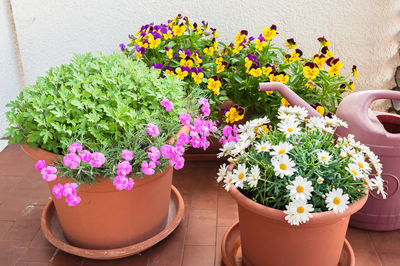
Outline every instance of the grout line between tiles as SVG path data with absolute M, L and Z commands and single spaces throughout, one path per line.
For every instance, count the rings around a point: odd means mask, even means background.
M 218 227 L 218 219 L 219 203 L 218 205 L 220 194 L 218 189 L 218 185 L 216 188 L 217 195 L 216 210 L 216 218 L 215 223 L 216 221 L 215 228 L 216 228 L 215 233 L 215 238 L 214 258 L 214 266 L 217 266 L 217 260 L 216 262 L 217 256 L 217 247 Z
M 372 246 L 376 256 L 378 258 L 380 265 L 383 265 L 379 253 L 376 248 L 375 244 L 370 233 L 371 232 L 368 232 L 368 236 L 370 241 L 371 244 L 372 242 Z

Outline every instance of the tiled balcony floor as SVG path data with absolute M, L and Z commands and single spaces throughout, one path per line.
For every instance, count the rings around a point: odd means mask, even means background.
M 85 259 L 68 254 L 54 248 L 44 237 L 40 229 L 40 217 L 43 207 L 48 201 L 50 195 L 47 186 L 38 173 L 34 168 L 34 162 L 28 157 L 24 153 L 18 145 L 9 145 L 0 155 L 0 265 L 8 266 L 12 265 L 25 266 L 60 265 L 72 266 L 77 265 L 179 265 L 196 266 L 221 265 L 220 248 L 221 239 L 225 231 L 237 218 L 236 205 L 227 192 L 220 188 L 214 180 L 218 166 L 217 162 L 187 162 L 183 170 L 175 172 L 173 183 L 181 193 L 185 201 L 185 216 L 179 227 L 166 239 L 157 245 L 139 255 L 112 261 L 100 261 Z M 400 230 L 391 232 L 370 232 L 349 228 L 347 236 L 355 252 L 357 266 L 380 265 L 400 265 Z

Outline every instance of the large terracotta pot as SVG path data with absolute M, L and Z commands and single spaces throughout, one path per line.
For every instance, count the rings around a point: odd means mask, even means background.
M 253 201 L 245 196 L 233 186 L 229 191 L 232 197 L 237 201 L 239 214 L 239 221 L 242 251 L 244 262 L 248 265 L 265 265 L 284 266 L 288 265 L 305 266 L 337 266 L 339 261 L 349 221 L 350 215 L 359 210 L 366 203 L 367 195 L 352 204 L 341 214 L 330 211 L 319 213 L 313 213 L 313 217 L 306 223 L 299 226 L 292 226 L 284 219 L 285 215 L 282 211 L 264 206 Z

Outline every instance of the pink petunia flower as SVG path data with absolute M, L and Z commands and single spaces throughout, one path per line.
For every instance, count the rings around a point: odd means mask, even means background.
M 59 184 L 53 186 L 52 191 L 53 195 L 58 199 L 61 199 L 63 195 L 63 191 L 64 189 L 63 185 L 59 183 Z
M 66 183 L 64 186 L 63 195 L 64 197 L 68 197 L 72 195 L 72 196 L 76 196 L 77 191 L 76 191 L 78 187 L 77 183 Z
M 127 161 L 131 161 L 132 160 L 134 155 L 133 151 L 132 151 L 125 149 L 122 152 L 122 158 Z
M 179 134 L 176 145 L 178 146 L 187 145 L 189 143 L 190 139 L 189 135 L 187 133 L 183 132 L 184 133 Z
M 82 150 L 82 151 L 79 156 L 79 157 L 83 162 L 88 163 L 90 162 L 91 158 L 92 155 L 90 151 L 86 150 Z
M 81 160 L 79 156 L 74 153 L 70 153 L 66 155 L 65 155 L 63 159 L 64 164 L 72 169 L 76 169 Z
M 153 146 L 149 148 L 148 157 L 151 161 L 156 162 L 157 162 L 160 157 L 160 152 L 157 147 Z
M 131 178 L 129 178 L 128 181 L 128 183 L 125 189 L 127 190 L 131 190 L 133 188 L 134 184 L 134 180 Z
M 166 98 L 164 98 L 160 103 L 164 108 L 165 106 L 165 110 L 167 111 L 171 111 L 173 109 L 174 105 L 173 103 Z
M 148 164 L 147 161 L 143 161 L 141 165 L 141 171 L 146 175 L 152 175 L 156 172 L 155 171 L 152 167 L 151 169 L 149 162 Z
M 177 154 L 181 156 L 183 155 L 185 151 L 184 147 L 180 146 L 178 146 L 178 144 L 174 147 L 173 152 L 174 150 L 174 154 Z
M 38 171 L 40 171 L 47 166 L 46 165 L 46 164 L 44 160 L 40 160 L 36 162 L 35 167 Z
M 205 98 L 200 98 L 198 102 L 201 106 L 200 108 L 204 115 L 206 117 L 210 115 L 210 106 L 208 100 Z
M 171 145 L 165 144 L 161 147 L 160 152 L 161 150 L 161 155 L 165 158 L 169 159 L 170 158 L 174 155 L 174 147 Z
M 54 180 L 58 177 L 54 174 L 58 171 L 57 170 L 55 167 L 51 166 L 47 166 L 41 170 L 42 177 L 45 181 L 49 182 Z
M 129 161 L 124 161 L 119 163 L 117 168 L 117 172 L 119 176 L 125 176 L 129 174 L 132 170 L 132 166 L 130 165 Z
M 75 142 L 69 146 L 68 149 L 69 152 L 72 153 L 78 152 L 78 153 L 82 151 L 82 145 L 80 143 L 76 142 Z
M 153 137 L 154 137 L 158 136 L 159 132 L 159 130 L 157 126 L 155 124 L 149 123 L 147 128 L 146 129 L 147 133 Z
M 178 170 L 182 168 L 183 168 L 184 164 L 184 157 L 183 157 L 179 155 L 174 155 L 170 160 L 170 165 L 174 167 L 174 169 Z
M 75 206 L 81 202 L 81 197 L 74 195 L 68 195 L 70 196 L 66 197 L 66 201 L 68 204 L 68 206 Z
M 191 116 L 187 113 L 183 113 L 179 115 L 180 122 L 184 125 L 188 125 L 186 126 L 190 125 L 191 121 Z
M 101 153 L 97 152 L 93 152 L 95 153 L 92 153 L 91 160 L 90 162 L 91 166 L 98 168 L 102 166 L 105 162 L 106 160 L 105 156 Z
M 113 184 L 117 190 L 121 191 L 125 189 L 128 185 L 128 178 L 127 178 L 124 176 L 116 176 L 113 181 Z

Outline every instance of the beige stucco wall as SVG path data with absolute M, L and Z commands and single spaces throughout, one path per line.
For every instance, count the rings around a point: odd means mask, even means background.
M 228 0 L 217 1 L 211 0 L 158 1 L 146 0 L 137 1 L 121 0 L 117 1 L 97 0 L 61 0 L 57 1 L 35 0 L 11 0 L 24 72 L 27 83 L 34 83 L 36 75 L 42 75 L 51 66 L 66 62 L 74 52 L 82 52 L 97 50 L 107 53 L 118 49 L 119 43 L 128 41 L 127 35 L 134 32 L 143 24 L 151 22 L 159 23 L 164 22 L 178 13 L 186 14 L 193 21 L 208 20 L 211 26 L 217 28 L 222 40 L 232 40 L 238 31 L 246 28 L 251 35 L 258 35 L 264 27 L 274 24 L 278 26 L 279 35 L 276 41 L 282 43 L 293 36 L 307 56 L 313 56 L 319 45 L 316 39 L 323 35 L 330 40 L 333 53 L 344 62 L 343 73 L 348 73 L 354 63 L 358 66 L 360 74 L 356 90 L 375 89 L 391 89 L 394 85 L 393 78 L 395 67 L 400 64 L 398 52 L 400 36 L 400 0 L 336 0 L 302 1 L 296 0 L 274 1 L 256 0 L 258 1 Z

